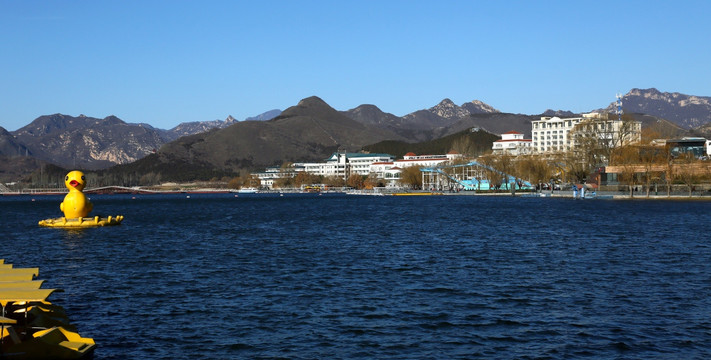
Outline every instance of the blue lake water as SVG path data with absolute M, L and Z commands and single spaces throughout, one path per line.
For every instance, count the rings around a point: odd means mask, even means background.
M 711 202 L 679 201 L 618 201 L 466 196 L 384 197 L 333 195 L 180 195 L 93 196 L 94 215 L 126 215 L 122 226 L 71 231 L 37 227 L 37 220 L 59 216 L 60 196 L 0 198 L 2 245 L 0 256 L 17 267 L 38 267 L 46 288 L 62 288 L 49 299 L 64 307 L 81 335 L 96 339 L 95 359 L 367 359 L 572 358 L 687 359 L 711 357 L 711 243 L 708 232 Z

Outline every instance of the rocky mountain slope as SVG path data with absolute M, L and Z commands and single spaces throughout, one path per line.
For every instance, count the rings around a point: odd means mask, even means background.
M 32 123 L 13 132 L 16 141 L 25 146 L 33 157 L 65 167 L 75 167 L 87 169 L 98 169 L 117 164 L 131 162 L 143 157 L 159 148 L 164 142 L 159 132 L 152 127 L 139 124 L 129 124 L 114 116 L 110 116 L 103 119 L 89 117 L 82 115 L 75 117 L 59 114 L 38 117 Z
M 0 127 L 0 155 L 13 156 L 28 156 L 64 167 L 76 167 L 86 169 L 100 169 L 134 161 L 154 152 L 163 145 L 180 137 L 201 133 L 214 129 L 224 128 L 239 122 L 231 116 L 224 120 L 182 123 L 169 130 L 155 128 L 150 125 L 127 123 L 113 115 L 102 119 L 81 115 L 77 117 L 60 114 L 40 116 L 26 126 L 11 133 Z M 279 114 L 281 110 L 272 110 L 254 118 L 269 119 Z
M 696 128 L 711 122 L 711 97 L 697 96 L 689 95 L 678 93 L 661 92 L 655 88 L 645 89 L 640 89 L 634 88 L 622 97 L 622 105 L 624 112 L 640 113 L 651 115 L 671 121 L 687 129 L 691 129 Z M 616 110 L 617 106 L 615 101 L 602 111 L 613 112 Z
M 0 127 L 0 155 L 7 156 L 24 156 L 31 155 L 28 149 L 22 144 L 16 141 L 15 136 L 13 135 L 4 128 Z
M 41 165 L 40 161 L 31 156 L 29 149 L 15 140 L 14 136 L 5 129 L 0 126 L 0 180 L 5 181 L 11 181 L 15 179 L 19 179 L 35 170 Z

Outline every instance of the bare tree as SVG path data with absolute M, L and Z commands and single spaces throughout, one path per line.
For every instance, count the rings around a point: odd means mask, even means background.
M 642 174 L 642 180 L 644 183 L 646 191 L 646 197 L 649 197 L 652 185 L 655 187 L 655 193 L 657 185 L 662 179 L 664 171 L 664 163 L 665 159 L 662 151 L 658 147 L 646 146 L 640 148 L 639 158 L 644 171 Z
M 671 189 L 672 183 L 675 177 L 674 159 L 671 153 L 670 145 L 666 144 L 664 148 L 664 174 L 667 192 L 667 197 L 671 197 Z
M 586 181 L 590 173 L 595 169 L 597 162 L 592 159 L 591 155 L 586 153 L 580 149 L 574 151 L 570 151 L 562 155 L 564 167 L 563 171 L 570 181 L 580 183 Z
M 641 124 L 628 116 L 623 116 L 621 121 L 614 119 L 610 119 L 610 115 L 608 114 L 601 118 L 592 118 L 586 119 L 575 126 L 570 132 L 571 142 L 571 147 L 578 161 L 583 163 L 586 167 L 593 168 L 607 164 L 610 160 L 614 149 L 624 146 L 640 142 L 641 138 Z
M 261 186 L 261 181 L 257 175 L 250 175 L 245 181 L 243 185 L 246 185 L 247 187 L 256 188 L 260 186 Z
M 515 180 L 512 184 L 509 177 L 515 172 L 515 168 L 512 156 L 506 153 L 500 153 L 498 154 L 490 154 L 479 158 L 480 162 L 487 167 L 485 174 L 488 179 L 489 183 L 498 189 L 506 185 L 506 189 L 510 190 L 512 194 L 515 194 L 515 189 L 516 185 Z
M 676 174 L 676 178 L 684 184 L 687 188 L 689 197 L 691 197 L 695 186 L 700 178 L 698 170 L 700 162 L 690 153 L 683 153 L 675 161 L 677 169 Z
M 230 179 L 227 186 L 232 189 L 239 189 L 242 185 L 242 179 L 238 176 L 231 179 Z
M 619 182 L 628 186 L 630 198 L 634 197 L 634 193 L 637 176 L 636 175 L 640 163 L 639 154 L 639 149 L 635 146 L 624 146 L 613 149 L 610 155 L 610 164 L 615 165 L 620 167 L 622 171 L 618 175 Z
M 453 151 L 455 151 L 465 156 L 475 156 L 477 152 L 477 148 L 470 138 L 466 136 L 461 137 L 456 139 L 452 142 L 451 149 Z
M 363 175 L 356 174 L 354 173 L 349 176 L 346 183 L 349 187 L 360 190 L 364 188 L 364 180 L 365 180 Z
M 539 155 L 528 155 L 526 156 L 519 156 L 516 166 L 517 166 L 517 173 L 521 175 L 521 177 L 527 178 L 530 183 L 538 185 L 537 187 L 546 182 L 553 177 L 554 168 L 550 160 L 546 157 Z
M 422 176 L 419 167 L 415 166 L 410 166 L 405 168 L 401 171 L 399 183 L 404 186 L 413 189 L 420 189 L 422 186 Z
M 385 186 L 384 182 L 381 178 L 380 180 L 375 173 L 370 173 L 364 181 L 364 187 L 367 189 L 372 189 L 376 187 L 380 187 Z

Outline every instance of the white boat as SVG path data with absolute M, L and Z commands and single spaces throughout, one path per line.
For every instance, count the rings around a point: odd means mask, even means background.
M 258 190 L 255 188 L 249 187 L 247 188 L 242 188 L 238 190 L 238 193 L 257 193 Z

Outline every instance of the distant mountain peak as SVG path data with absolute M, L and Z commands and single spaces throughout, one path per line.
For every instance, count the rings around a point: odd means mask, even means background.
M 311 96 L 298 101 L 300 102 L 296 105 L 299 106 L 305 107 L 314 106 L 328 106 L 330 107 L 325 101 L 320 98 L 316 96 Z
M 369 104 L 364 104 L 352 109 L 342 112 L 344 114 L 350 118 L 364 124 L 382 127 L 398 132 L 402 132 L 403 123 L 403 119 L 392 114 L 384 112 L 375 105 Z
M 445 98 L 437 105 L 429 109 L 430 112 L 447 119 L 460 119 L 468 116 L 471 114 L 499 113 L 500 111 L 489 105 L 476 99 L 461 106 L 457 106 L 453 101 L 448 98 Z
M 659 95 L 663 94 L 662 92 L 655 88 L 642 89 L 638 88 L 633 88 L 625 95 L 643 95 L 644 97 L 645 93 L 647 96 L 652 95 Z
M 375 105 L 369 104 L 363 104 L 346 112 L 351 114 L 349 116 L 353 117 L 374 116 L 379 117 L 384 115 L 384 112 Z
M 363 104 L 352 110 L 364 111 L 363 110 L 369 111 L 373 110 L 377 111 L 381 111 L 381 109 L 379 109 L 379 107 L 373 104 Z
M 113 124 L 125 124 L 125 122 L 116 116 L 114 115 L 109 115 L 103 119 L 103 122 Z
M 309 116 L 315 114 L 332 113 L 336 113 L 338 112 L 320 98 L 316 96 L 313 96 L 300 100 L 297 105 L 290 107 L 283 111 L 280 115 L 275 118 L 275 120 L 297 116 Z
M 440 103 L 433 107 L 429 109 L 430 112 L 435 114 L 443 118 L 448 119 L 452 119 L 466 117 L 471 113 L 469 111 L 460 107 L 455 104 L 449 99 L 445 97 Z
M 225 128 L 238 122 L 235 118 L 230 115 L 224 120 L 202 121 L 184 122 L 167 131 L 168 139 L 170 140 L 174 140 L 180 137 L 206 132 L 213 129 L 220 129 Z
M 464 104 L 461 106 L 472 114 L 487 113 L 500 113 L 499 110 L 483 102 L 478 100 L 474 100 Z
M 554 117 L 571 117 L 576 115 L 576 114 L 570 111 L 564 110 L 556 110 L 548 109 L 540 115 L 543 115 L 541 116 Z
M 254 120 L 261 121 L 267 121 L 272 119 L 280 115 L 282 111 L 279 109 L 274 109 L 263 113 L 256 116 L 246 118 L 245 121 L 250 121 Z

